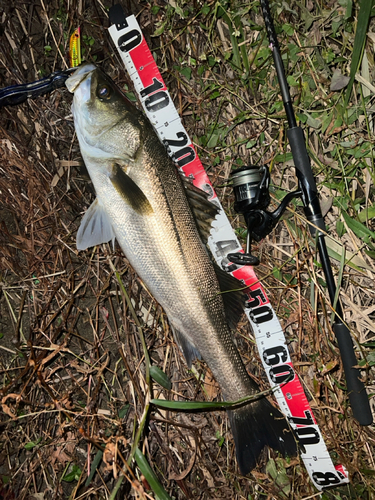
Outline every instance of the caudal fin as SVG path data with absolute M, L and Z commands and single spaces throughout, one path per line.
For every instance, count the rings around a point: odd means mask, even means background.
M 241 472 L 244 475 L 248 474 L 256 465 L 262 450 L 266 446 L 278 451 L 284 456 L 295 456 L 297 453 L 297 446 L 293 433 L 290 429 L 285 418 L 280 411 L 271 405 L 267 399 L 264 398 L 235 410 L 228 411 L 233 436 L 235 441 L 237 461 Z

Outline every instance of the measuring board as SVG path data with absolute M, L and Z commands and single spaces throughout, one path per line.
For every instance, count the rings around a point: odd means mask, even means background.
M 246 304 L 245 312 L 253 330 L 260 356 L 271 386 L 281 410 L 288 419 L 298 438 L 302 449 L 301 456 L 312 481 L 318 490 L 349 482 L 348 473 L 342 465 L 334 466 L 299 379 L 294 369 L 286 343 L 284 332 L 267 296 L 252 267 L 233 264 L 227 258 L 228 253 L 243 251 L 191 141 L 183 125 L 141 30 L 135 16 L 125 17 L 122 9 L 118 4 L 110 9 L 110 19 L 112 23 L 109 32 L 127 70 L 147 116 L 170 155 L 182 171 L 193 181 L 194 185 L 208 193 L 211 201 L 220 208 L 220 212 L 214 222 L 208 244 L 213 255 L 219 265 L 249 287 L 249 299 Z

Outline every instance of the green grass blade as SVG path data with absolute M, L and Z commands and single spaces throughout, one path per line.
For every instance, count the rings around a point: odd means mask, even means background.
M 161 485 L 156 475 L 150 466 L 146 458 L 138 447 L 135 451 L 134 457 L 139 468 L 150 486 L 150 487 L 155 494 L 158 500 L 172 500 L 171 498 Z
M 361 0 L 358 16 L 357 27 L 354 42 L 351 65 L 350 70 L 350 79 L 347 88 L 345 98 L 345 106 L 347 106 L 349 101 L 356 73 L 358 69 L 362 59 L 366 38 L 367 31 L 371 12 L 373 3 L 373 0 Z
M 85 483 L 85 487 L 88 487 L 92 480 L 95 474 L 97 469 L 101 462 L 103 454 L 103 451 L 99 450 L 96 454 L 92 463 L 90 474 L 87 479 Z
M 117 481 L 116 484 L 109 497 L 108 500 L 115 500 L 116 498 L 117 493 L 120 488 L 122 483 L 124 479 L 124 476 L 120 476 Z
M 230 402 L 226 401 L 220 402 L 208 402 L 186 401 L 176 401 L 156 399 L 152 399 L 150 403 L 163 408 L 179 411 L 184 410 L 186 411 L 203 410 L 201 411 L 217 409 L 218 410 L 227 409 L 249 402 L 254 401 L 272 392 L 272 389 L 268 389 L 268 390 L 260 392 L 254 395 L 248 396 L 235 401 Z
M 375 205 L 367 207 L 358 214 L 358 218 L 360 222 L 365 222 L 371 219 L 375 218 Z
M 241 61 L 240 52 L 236 35 L 236 30 L 233 24 L 231 19 L 227 13 L 220 4 L 220 8 L 218 12 L 219 16 L 223 18 L 229 29 L 231 45 L 232 45 L 233 56 L 232 60 L 235 67 L 239 69 L 242 69 Z
M 367 237 L 373 239 L 375 239 L 375 232 L 366 227 L 365 225 L 360 222 L 356 220 L 351 218 L 346 212 L 342 211 L 342 215 L 345 221 L 348 226 L 354 233 L 359 239 L 363 240 Z
M 124 285 L 121 277 L 111 260 L 109 260 L 109 263 L 113 272 L 114 272 L 118 282 L 126 301 L 128 307 L 135 322 L 137 326 L 138 333 L 140 338 L 144 353 L 145 360 L 146 382 L 149 387 L 150 385 L 150 360 L 146 344 L 142 327 L 138 317 L 135 311 L 127 291 Z
M 152 365 L 150 367 L 150 376 L 158 383 L 163 387 L 168 390 L 172 389 L 172 384 L 169 378 L 159 367 Z

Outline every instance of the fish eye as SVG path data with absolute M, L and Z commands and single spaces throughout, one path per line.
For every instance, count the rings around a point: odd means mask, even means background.
M 106 99 L 106 100 L 110 98 L 111 96 L 111 91 L 109 86 L 105 85 L 101 85 L 100 87 L 99 85 L 97 92 L 98 98 L 103 100 Z

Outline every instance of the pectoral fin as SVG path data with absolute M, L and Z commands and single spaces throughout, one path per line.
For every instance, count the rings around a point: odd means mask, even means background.
M 119 164 L 114 164 L 110 175 L 110 179 L 113 185 L 124 201 L 138 213 L 143 215 L 147 215 L 153 212 L 151 204 L 143 192 L 138 186 L 125 172 Z
M 115 236 L 111 222 L 104 208 L 97 198 L 95 200 L 85 214 L 81 222 L 77 235 L 77 241 L 76 245 L 78 250 L 85 250 L 88 248 L 110 241 L 114 242 Z

